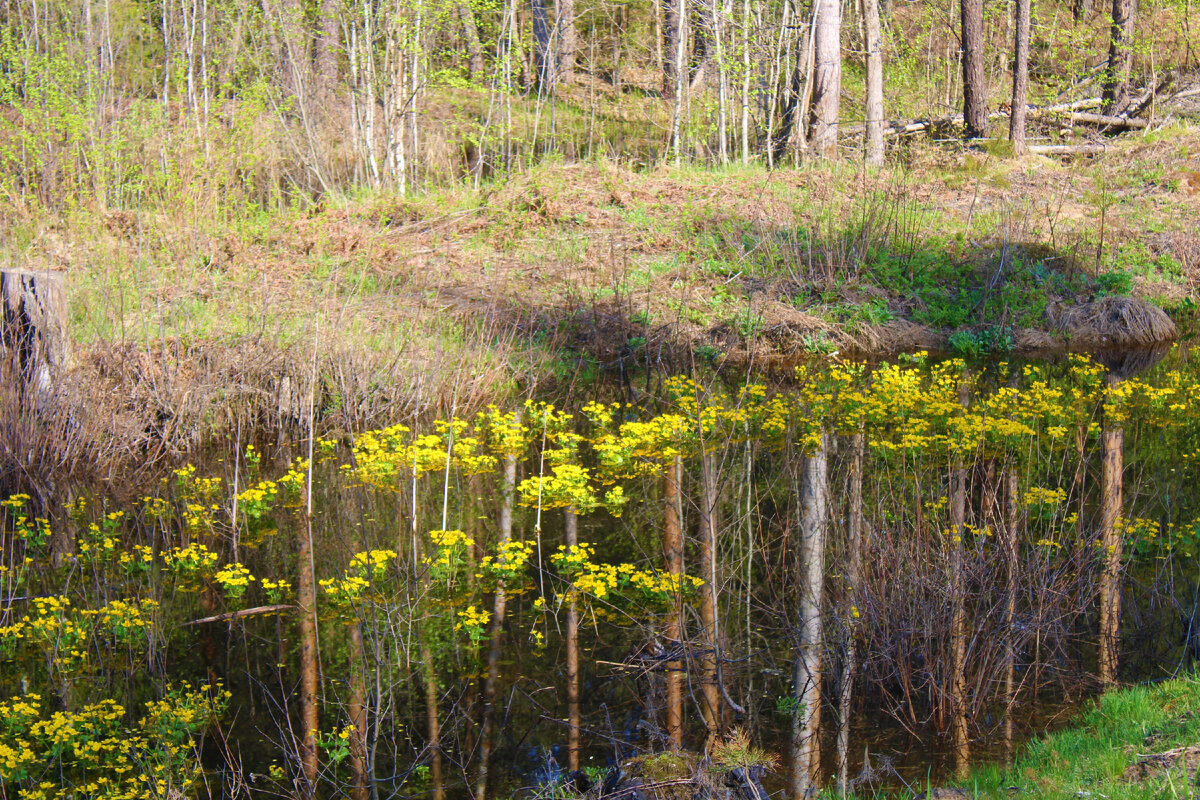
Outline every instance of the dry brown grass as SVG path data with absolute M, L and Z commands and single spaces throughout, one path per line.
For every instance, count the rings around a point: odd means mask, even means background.
M 1150 347 L 1174 340 L 1177 333 L 1175 324 L 1162 309 L 1138 298 L 1124 297 L 1107 297 L 1102 299 L 1065 308 L 1052 309 L 1051 322 L 1072 346 L 1082 348 L 1125 347 Z

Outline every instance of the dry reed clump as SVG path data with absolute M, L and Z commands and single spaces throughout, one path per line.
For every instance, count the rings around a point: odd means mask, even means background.
M 1092 302 L 1065 307 L 1054 303 L 1048 310 L 1050 325 L 1074 347 L 1149 347 L 1174 340 L 1177 334 L 1176 325 L 1162 309 L 1138 298 L 1122 297 L 1107 297 Z

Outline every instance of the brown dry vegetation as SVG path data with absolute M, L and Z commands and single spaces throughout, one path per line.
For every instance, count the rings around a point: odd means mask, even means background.
M 181 452 L 242 421 L 285 435 L 306 426 L 311 386 L 315 419 L 327 430 L 357 428 L 426 411 L 469 410 L 489 401 L 607 373 L 627 379 L 631 371 L 676 372 L 696 365 L 777 368 L 832 349 L 868 354 L 946 346 L 952 329 L 928 322 L 940 285 L 899 287 L 878 272 L 878 253 L 904 253 L 986 290 L 959 328 L 1007 330 L 1016 349 L 1130 343 L 1104 322 L 1133 314 L 1148 340 L 1169 337 L 1171 321 L 1156 309 L 1106 298 L 1096 277 L 1116 270 L 1132 274 L 1134 298 L 1162 305 L 1179 320 L 1189 315 L 1200 274 L 1200 200 L 1185 176 L 1200 168 L 1200 131 L 1174 128 L 1118 140 L 1099 158 L 1065 161 L 1034 156 L 1018 160 L 910 141 L 904 163 L 876 174 L 845 164 L 772 171 L 758 169 L 634 171 L 607 163 L 549 164 L 477 190 L 461 186 L 415 197 L 373 192 L 361 198 L 328 198 L 318 206 L 227 221 L 172 212 L 86 212 L 30 218 L 5 247 L 4 264 L 67 272 L 80 384 L 103 396 L 104 437 L 125 464 Z

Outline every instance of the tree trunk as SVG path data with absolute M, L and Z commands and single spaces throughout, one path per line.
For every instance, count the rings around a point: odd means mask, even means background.
M 487 669 L 482 698 L 483 707 L 479 738 L 479 766 L 473 800 L 486 800 L 493 729 L 504 616 L 506 608 L 506 592 L 502 585 L 496 588 L 491 624 L 487 662 Z M 511 541 L 513 522 L 513 507 L 516 482 L 517 454 L 507 454 L 504 460 L 499 521 L 499 545 Z
M 882 40 L 879 0 L 865 0 L 863 5 L 866 46 L 866 163 L 875 166 L 882 166 L 884 162 L 884 126 Z
M 674 17 L 675 49 L 673 56 L 674 62 L 673 69 L 674 85 L 672 94 L 673 107 L 671 141 L 675 165 L 680 166 L 682 158 L 682 139 L 683 117 L 686 107 L 684 100 L 684 94 L 686 87 L 686 53 L 688 37 L 687 0 L 677 0 Z
M 472 8 L 469 2 L 460 2 L 458 6 L 458 12 L 463 31 L 463 36 L 467 51 L 468 76 L 473 84 L 482 80 L 484 76 L 484 58 L 482 45 L 478 33 L 478 28 Z
M 422 627 L 419 644 L 424 690 L 424 695 L 428 746 L 431 754 L 430 773 L 433 800 L 443 800 L 445 794 L 444 783 L 443 760 L 441 749 L 440 715 L 437 678 L 431 642 Z
M 961 22 L 961 35 L 965 133 L 967 138 L 978 138 L 986 135 L 987 113 L 987 97 L 984 56 L 983 0 L 960 0 Z
M 1013 66 L 1013 84 L 1009 133 L 1013 146 L 1014 155 L 1023 155 L 1026 149 L 1025 132 L 1027 105 L 1028 64 L 1029 60 L 1031 16 L 1031 0 L 1016 0 L 1015 11 L 1014 55 Z
M 824 158 L 835 158 L 836 154 L 841 88 L 841 0 L 824 0 L 816 4 L 813 17 L 814 33 L 814 65 L 811 112 L 811 142 L 816 153 Z
M 681 606 L 683 562 L 683 542 L 680 509 L 680 483 L 682 475 L 682 460 L 676 455 L 665 471 L 663 488 L 664 524 L 662 543 L 664 570 L 672 577 L 673 585 L 677 587 L 676 594 L 671 598 L 672 608 L 667 617 L 664 631 L 665 645 L 669 652 L 677 653 L 681 646 Z M 683 663 L 677 659 L 666 664 L 666 733 L 677 750 L 683 747 L 683 692 Z
M 661 45 L 665 55 L 663 59 L 662 93 L 664 98 L 674 100 L 676 96 L 677 86 L 677 72 L 676 67 L 679 35 L 680 15 L 680 5 L 679 0 L 658 0 L 663 10 L 663 39 Z
M 718 139 L 718 158 L 721 165 L 728 164 L 728 137 L 729 91 L 728 71 L 725 62 L 724 24 L 727 19 L 721 0 L 711 0 L 712 27 L 718 83 L 717 135 Z
M 1130 43 L 1133 33 L 1135 6 L 1134 0 L 1112 0 L 1112 18 L 1110 32 L 1109 60 L 1103 94 L 1105 112 L 1118 115 L 1129 102 L 1129 80 L 1132 58 Z
M 750 158 L 750 121 L 751 87 L 750 32 L 752 18 L 750 0 L 743 0 L 742 29 L 742 35 L 741 39 L 743 80 L 742 84 L 740 125 L 741 129 L 741 159 L 743 164 L 749 164 Z
M 949 504 L 951 541 L 951 558 L 948 593 L 951 607 L 950 653 L 951 657 L 950 692 L 951 731 L 955 775 L 962 777 L 966 774 L 969 758 L 968 713 L 965 669 L 967 641 L 966 587 L 963 571 L 966 499 L 967 493 L 967 470 L 962 464 L 962 456 L 954 456 L 955 464 L 951 471 Z M 959 402 L 965 408 L 968 402 L 966 377 L 959 386 Z
M 349 721 L 354 729 L 350 736 L 349 747 L 349 762 L 351 777 L 351 800 L 369 800 L 371 782 L 367 759 L 366 739 L 367 735 L 366 694 L 365 675 L 366 663 L 362 633 L 362 622 L 356 619 L 349 629 L 350 661 L 348 712 Z
M 300 659 L 300 758 L 304 785 L 300 787 L 304 798 L 316 797 L 316 783 L 318 771 L 318 753 L 316 743 L 316 736 L 318 729 L 318 670 L 316 599 L 312 547 L 312 518 L 311 511 L 306 515 L 305 527 L 299 538 L 297 553 L 298 565 L 297 598 L 299 607 Z
M 843 645 L 843 664 L 839 682 L 838 729 L 836 756 L 838 788 L 843 794 L 848 790 L 849 741 L 852 690 L 856 665 L 856 647 L 855 634 L 859 613 L 857 609 L 857 589 L 861 580 L 863 504 L 862 499 L 864 452 L 864 433 L 858 432 L 852 436 L 849 487 L 849 517 L 847 526 L 845 583 L 846 589 L 843 616 L 846 634 Z
M 577 49 L 577 32 L 575 22 L 575 5 L 574 0 L 558 0 L 556 25 L 558 46 L 557 55 L 557 81 L 569 81 L 573 80 L 575 72 Z
M 566 659 L 568 722 L 568 769 L 573 772 L 580 770 L 580 733 L 581 723 L 579 699 L 579 621 L 576 598 L 572 595 L 567 603 L 566 634 Z M 578 518 L 573 506 L 566 510 L 565 521 L 565 543 L 568 549 L 578 544 Z
M 533 31 L 535 43 L 535 66 L 537 85 L 543 93 L 548 92 L 554 80 L 555 56 L 552 50 L 551 33 L 547 5 L 548 0 L 531 0 L 531 7 L 533 22 Z
M 719 515 L 719 495 L 717 490 L 714 460 L 715 456 L 706 453 L 701 456 L 702 497 L 699 566 L 704 583 L 701 589 L 700 605 L 702 654 L 700 661 L 701 712 L 707 729 L 707 740 L 712 741 L 720 732 L 720 702 L 717 683 L 717 663 L 720 647 L 720 635 L 717 616 L 717 531 L 720 526 Z
M 319 0 L 319 30 L 315 42 L 315 60 L 319 87 L 324 103 L 330 103 L 339 84 L 337 49 L 339 45 L 339 29 L 337 3 L 333 0 Z M 324 109 L 326 117 L 333 109 L 327 105 Z
M 1005 486 L 1005 514 L 1002 528 L 1004 535 L 1003 549 L 1006 567 L 1005 644 L 1003 670 L 1005 711 L 1003 732 L 1007 759 L 1012 757 L 1013 737 L 1012 711 L 1016 697 L 1015 665 L 1016 657 L 1016 614 L 1019 530 L 1018 479 L 1015 463 L 1009 462 L 1003 474 Z
M 0 345 L 4 352 L 6 380 L 15 385 L 21 410 L 28 411 L 38 410 L 53 397 L 58 380 L 72 363 L 67 328 L 68 308 L 63 273 L 20 270 L 0 270 L 0 308 L 4 317 L 0 329 Z
M 820 761 L 819 742 L 823 640 L 821 615 L 824 593 L 824 559 L 826 531 L 828 523 L 828 434 L 822 434 L 820 447 L 813 455 L 804 457 L 799 497 L 801 506 L 800 533 L 800 592 L 795 634 L 797 639 L 793 673 L 794 709 L 791 748 L 792 754 L 791 793 L 793 800 L 804 800 L 816 786 Z
M 1105 418 L 1101 434 L 1101 490 L 1099 532 L 1104 561 L 1099 586 L 1100 623 L 1098 664 L 1100 682 L 1106 689 L 1115 686 L 1118 676 L 1120 608 L 1120 575 L 1122 556 L 1122 538 L 1118 523 L 1121 517 L 1123 501 L 1123 429 L 1118 422 Z M 1110 391 L 1117 386 L 1120 379 L 1110 373 L 1108 380 Z

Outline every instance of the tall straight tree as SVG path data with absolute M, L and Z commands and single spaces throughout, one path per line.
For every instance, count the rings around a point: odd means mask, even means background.
M 493 746 L 492 737 L 495 715 L 495 705 L 499 675 L 499 665 L 507 600 L 505 589 L 501 583 L 495 590 L 485 677 L 482 695 L 482 717 L 479 734 L 479 762 L 474 794 L 475 800 L 485 800 L 488 788 L 490 761 Z M 517 454 L 511 451 L 504 456 L 499 515 L 499 541 L 501 545 L 512 540 L 513 516 L 517 470 Z
M 1122 513 L 1123 503 L 1123 428 L 1121 420 L 1106 412 L 1101 431 L 1101 488 L 1099 529 L 1101 550 L 1104 560 L 1098 589 L 1100 622 L 1098 664 L 1100 682 L 1107 689 L 1115 685 L 1118 677 L 1119 655 L 1119 634 L 1121 610 L 1120 581 L 1120 570 L 1123 553 L 1122 535 L 1118 524 Z M 1115 393 L 1121 379 L 1111 372 L 1107 379 L 1109 393 Z
M 1135 12 L 1135 0 L 1112 0 L 1112 17 L 1110 35 L 1109 63 L 1103 92 L 1104 108 L 1110 113 L 1120 113 L 1129 102 L 1129 79 L 1132 59 L 1130 45 L 1130 41 L 1132 37 Z
M 967 138 L 978 138 L 986 135 L 987 103 L 986 80 L 984 65 L 983 16 L 984 0 L 960 0 L 961 24 L 961 44 L 965 133 Z
M 866 52 L 866 162 L 874 166 L 882 166 L 884 161 L 884 135 L 882 39 L 879 0 L 863 0 L 863 10 Z
M 547 0 L 531 0 L 531 6 L 533 21 L 533 30 L 535 42 L 536 76 L 538 86 L 544 91 L 548 90 L 553 79 L 556 66 L 555 56 L 552 51 L 551 32 L 548 15 Z
M 575 5 L 574 0 L 558 0 L 556 10 L 557 71 L 556 81 L 569 81 L 573 79 L 576 64 L 577 34 L 575 23 Z
M 676 98 L 677 82 L 676 66 L 681 17 L 680 12 L 682 5 L 679 0 L 659 0 L 662 10 L 663 19 L 662 46 L 664 54 L 662 66 L 662 94 L 664 98 L 671 99 Z
M 1009 133 L 1015 155 L 1023 155 L 1026 147 L 1025 132 L 1031 17 L 1031 0 L 1016 0 L 1015 13 L 1014 51 L 1013 68 L 1013 84 Z
M 688 27 L 687 12 L 688 0 L 674 0 L 674 14 L 668 16 L 667 27 L 670 34 L 673 25 L 673 35 L 674 51 L 671 56 L 673 60 L 672 74 L 674 79 L 672 89 L 673 106 L 671 140 L 675 165 L 680 166 L 682 158 L 682 127 L 685 110 L 684 93 L 687 85 L 686 78 L 686 55 L 688 35 Z
M 665 572 L 670 575 L 676 588 L 676 595 L 671 599 L 672 607 L 667 616 L 664 631 L 667 648 L 674 654 L 680 650 L 681 630 L 681 592 L 683 568 L 683 543 L 680 498 L 680 485 L 682 478 L 682 461 L 680 456 L 675 456 L 665 467 L 663 490 L 664 524 L 662 539 L 663 563 Z M 666 663 L 666 733 L 675 748 L 681 748 L 683 744 L 683 662 L 677 659 Z
M 792 759 L 790 784 L 792 800 L 805 800 L 813 791 L 820 764 L 819 743 L 823 638 L 821 613 L 824 598 L 825 544 L 828 525 L 828 456 L 830 436 L 822 433 L 817 451 L 803 459 L 801 481 L 798 493 L 800 504 L 799 600 L 795 636 L 796 640 L 793 670 L 793 695 L 794 703 L 791 749 Z
M 815 4 L 813 20 L 814 30 L 814 65 L 810 124 L 812 132 L 811 141 L 815 152 L 822 157 L 831 158 L 836 157 L 837 135 L 840 107 L 841 83 L 841 53 L 840 42 L 842 18 L 841 0 L 824 0 Z
M 965 534 L 968 471 L 961 455 L 951 455 L 949 508 L 951 538 L 947 593 L 951 609 L 950 654 L 951 658 L 950 693 L 951 731 L 955 774 L 961 778 L 965 775 L 969 760 L 968 710 L 966 684 L 967 637 L 968 633 L 964 565 L 965 555 L 963 541 Z M 965 409 L 969 401 L 968 386 L 965 375 L 958 388 L 958 403 Z

